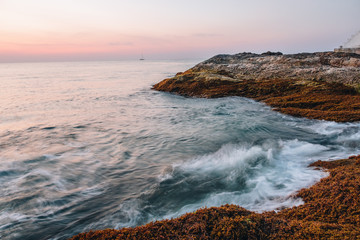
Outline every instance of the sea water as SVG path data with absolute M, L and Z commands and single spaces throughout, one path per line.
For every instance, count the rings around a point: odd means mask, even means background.
M 75 234 L 93 229 L 132 227 L 160 219 L 176 217 L 203 207 L 219 206 L 229 203 L 238 205 L 257 212 L 280 209 L 302 204 L 302 200 L 293 196 L 300 189 L 312 185 L 327 174 L 308 167 L 310 163 L 320 159 L 325 160 L 343 158 L 360 152 L 360 123 L 338 123 L 290 117 L 273 111 L 266 105 L 246 98 L 234 97 L 211 99 L 187 98 L 153 90 L 151 86 L 165 78 L 170 77 L 195 65 L 198 61 L 186 61 L 140 61 L 33 63 L 0 64 L 0 239 L 65 239 Z

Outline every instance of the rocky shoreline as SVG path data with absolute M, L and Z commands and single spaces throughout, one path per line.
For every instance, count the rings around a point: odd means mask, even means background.
M 263 54 L 244 53 L 232 55 L 219 55 L 205 61 L 182 73 L 178 73 L 175 77 L 164 80 L 154 85 L 154 89 L 161 91 L 169 92 L 185 96 L 210 98 L 232 96 L 240 96 L 262 101 L 271 106 L 277 111 L 298 117 L 341 122 L 349 122 L 360 121 L 360 55 L 349 53 L 337 53 L 333 52 L 284 55 L 277 53 L 268 52 Z
M 265 102 L 277 111 L 294 116 L 342 122 L 351 122 L 360 121 L 360 55 L 349 53 L 338 53 L 330 52 L 286 55 L 268 52 L 263 54 L 244 53 L 233 55 L 219 55 L 207 60 L 184 72 L 154 85 L 154 89 L 191 97 L 204 97 L 209 98 L 231 96 L 242 96 Z M 301 189 L 294 197 L 303 199 L 305 204 L 276 212 L 255 213 L 234 205 L 200 209 L 193 213 L 189 213 L 175 219 L 158 221 L 134 228 L 124 228 L 119 230 L 109 229 L 78 234 L 72 240 L 89 239 L 360 239 L 360 155 L 346 159 L 333 161 L 317 161 L 309 166 L 314 168 L 326 170 L 330 175 L 308 189 Z
M 338 160 L 330 162 L 317 161 L 310 166 L 324 169 L 329 172 L 329 176 L 323 179 L 312 187 L 300 191 L 293 197 L 300 197 L 306 202 L 302 205 L 277 212 L 254 213 L 238 206 L 232 205 L 200 209 L 193 213 L 189 213 L 175 219 L 158 221 L 134 228 L 124 228 L 119 230 L 111 229 L 92 231 L 74 236 L 71 240 L 94 239 L 218 239 L 360 239 L 360 155 L 344 160 Z

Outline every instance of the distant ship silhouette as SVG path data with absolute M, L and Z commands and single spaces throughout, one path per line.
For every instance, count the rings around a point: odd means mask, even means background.
M 142 52 L 141 57 L 139 60 L 141 61 L 145 60 L 144 55 L 143 57 L 143 53 Z

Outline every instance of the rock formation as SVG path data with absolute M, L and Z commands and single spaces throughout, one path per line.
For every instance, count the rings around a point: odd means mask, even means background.
M 243 53 L 232 55 L 218 55 L 197 65 L 182 73 L 178 73 L 175 77 L 164 80 L 153 87 L 157 90 L 166 91 L 186 96 L 214 98 L 212 97 L 241 96 L 263 101 L 278 111 L 295 116 L 300 116 L 317 119 L 323 119 L 341 122 L 350 121 L 360 121 L 360 55 L 351 53 L 334 52 L 308 53 L 285 55 L 278 53 L 268 52 L 263 54 Z

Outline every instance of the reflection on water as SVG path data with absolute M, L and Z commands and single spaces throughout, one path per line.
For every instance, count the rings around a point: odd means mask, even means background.
M 346 157 L 360 151 L 360 123 L 344 124 L 293 118 L 271 111 L 269 107 L 244 98 L 200 99 L 188 98 L 152 91 L 151 85 L 179 71 L 183 71 L 194 65 L 196 61 L 124 61 L 118 62 L 39 63 L 15 64 L 1 64 L 0 129 L 0 239 L 65 239 L 77 233 L 91 229 L 114 228 L 139 225 L 153 220 L 177 216 L 204 206 L 219 206 L 226 203 L 234 203 L 255 211 L 269 210 L 301 204 L 301 199 L 291 198 L 294 191 L 312 184 L 326 174 L 306 167 L 314 160 Z

